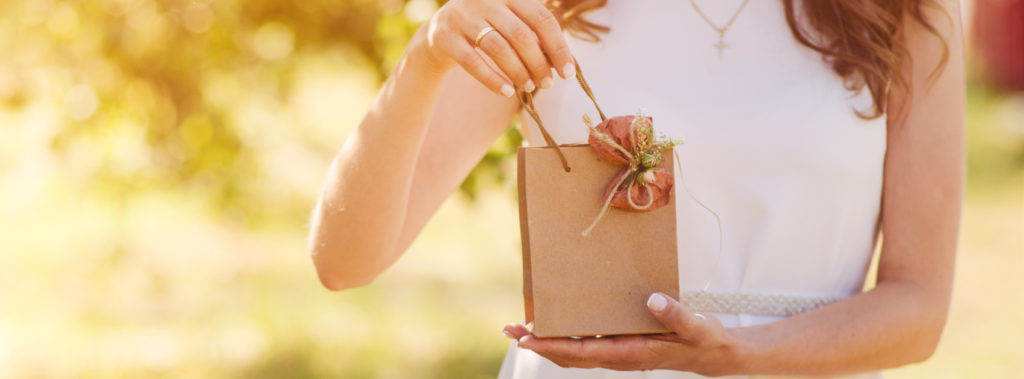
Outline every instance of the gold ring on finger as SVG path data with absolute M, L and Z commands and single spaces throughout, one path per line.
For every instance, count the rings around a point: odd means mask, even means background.
M 492 26 L 488 26 L 484 28 L 476 35 L 475 39 L 475 43 L 478 47 L 479 46 L 482 39 L 489 33 L 495 31 L 495 30 Z

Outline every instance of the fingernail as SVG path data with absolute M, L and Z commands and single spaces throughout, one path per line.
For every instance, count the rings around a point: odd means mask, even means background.
M 501 93 L 506 97 L 510 97 L 514 94 L 514 90 L 512 86 L 508 84 L 504 84 L 501 88 Z
M 524 90 L 527 92 L 533 92 L 536 88 L 536 87 L 532 79 L 529 79 L 524 85 Z
M 510 339 L 514 339 L 516 338 L 507 331 L 508 330 L 503 330 L 502 333 L 504 336 Z
M 545 77 L 541 82 L 541 88 L 546 89 L 550 88 L 552 84 L 552 81 L 550 77 Z
M 650 310 L 660 313 L 667 307 L 667 301 L 664 296 L 656 293 L 650 296 L 647 302 L 647 306 L 648 306 Z
M 574 64 L 571 62 L 565 65 L 562 70 L 562 74 L 563 78 L 568 79 L 574 78 L 576 74 Z

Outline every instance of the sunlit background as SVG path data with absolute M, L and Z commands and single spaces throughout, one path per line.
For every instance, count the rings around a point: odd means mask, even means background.
M 520 140 L 514 129 L 499 141 L 474 173 L 432 220 L 408 253 L 370 287 L 331 294 L 319 286 L 305 249 L 306 222 L 330 159 L 359 121 L 414 30 L 440 6 L 433 0 L 309 0 L 292 2 L 272 0 L 0 0 L 0 377 L 293 377 L 478 378 L 495 376 L 508 343 L 499 331 L 505 323 L 522 318 L 518 224 L 514 199 L 514 162 L 507 159 Z M 982 0 L 964 5 L 970 41 L 968 111 L 969 181 L 953 308 L 942 346 L 930 362 L 888 372 L 890 378 L 1015 377 L 1024 371 L 1024 176 L 1024 12 L 1024 0 Z

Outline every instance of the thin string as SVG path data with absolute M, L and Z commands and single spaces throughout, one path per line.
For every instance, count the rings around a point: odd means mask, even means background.
M 541 119 L 535 108 L 533 101 L 533 93 L 521 91 L 517 89 L 516 94 L 522 106 L 536 123 L 545 141 L 549 146 L 554 148 L 561 161 L 563 168 L 566 172 L 570 172 L 571 169 L 564 154 L 559 146 L 554 140 L 545 128 Z M 577 60 L 573 56 L 573 60 L 576 72 L 576 76 L 578 83 L 593 103 L 603 121 L 607 120 L 607 118 L 599 106 L 593 93 L 586 81 L 583 75 Z
M 722 258 L 723 232 L 720 216 L 699 200 L 690 192 L 683 178 L 682 164 L 678 153 L 673 149 L 676 160 L 676 164 L 679 175 L 679 183 L 690 198 L 694 200 L 697 204 L 712 214 L 716 221 L 719 234 L 718 249 L 716 261 L 715 265 L 701 291 L 702 292 L 706 292 L 718 270 Z
M 566 158 L 557 143 L 553 139 L 544 126 L 534 106 L 532 93 L 528 92 L 519 92 L 517 89 L 517 97 L 519 98 L 520 102 L 537 124 L 540 131 L 548 146 L 553 147 L 560 159 L 562 165 L 565 172 L 570 172 L 571 170 Z
M 582 73 L 581 67 L 575 57 L 573 57 L 573 60 L 576 72 L 576 77 L 579 84 L 584 91 L 592 101 L 600 116 L 602 121 L 606 121 L 607 117 L 606 116 L 601 109 L 598 104 L 591 88 L 586 81 Z

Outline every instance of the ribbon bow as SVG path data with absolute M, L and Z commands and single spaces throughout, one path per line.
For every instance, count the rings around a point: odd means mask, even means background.
M 607 163 L 624 166 L 609 183 L 604 192 L 602 209 L 590 226 L 581 233 L 585 236 L 590 232 L 606 212 L 609 206 L 629 211 L 640 212 L 652 211 L 667 204 L 674 184 L 673 174 L 659 167 L 663 158 L 663 151 L 683 142 L 660 137 L 656 138 L 653 131 L 653 119 L 643 115 L 642 109 L 634 116 L 619 116 L 606 119 L 595 127 L 588 114 L 583 116 L 583 120 L 589 130 L 588 143 L 598 156 Z

